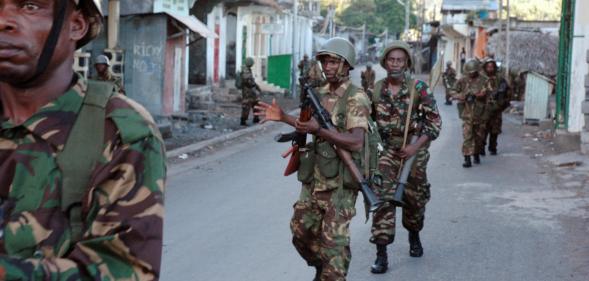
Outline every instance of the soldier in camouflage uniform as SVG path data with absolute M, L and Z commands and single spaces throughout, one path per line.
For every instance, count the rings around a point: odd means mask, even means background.
M 472 59 L 467 62 L 464 66 L 464 71 L 465 75 L 458 80 L 452 92 L 452 98 L 463 104 L 463 109 L 460 116 L 463 121 L 463 143 L 462 150 L 464 158 L 463 167 L 468 168 L 472 167 L 471 157 L 474 157 L 474 164 L 480 164 L 480 152 L 484 149 L 483 145 L 485 133 L 485 126 L 488 119 L 487 108 L 488 98 L 491 91 L 489 80 L 478 72 L 480 67 L 478 60 Z
M 374 89 L 375 79 L 375 73 L 373 69 L 372 68 L 372 64 L 368 63 L 365 71 L 361 72 L 361 80 L 362 86 L 365 92 L 368 93 L 368 92 L 373 90 Z
M 251 68 L 254 64 L 253 58 L 249 57 L 246 58 L 245 65 L 242 69 L 241 73 L 242 89 L 242 103 L 241 126 L 247 126 L 246 122 L 249 116 L 250 111 L 252 111 L 254 107 L 259 101 L 259 97 L 260 87 L 256 84 Z M 259 122 L 259 118 L 254 114 L 253 121 L 254 124 Z
M 110 61 L 108 57 L 104 55 L 99 55 L 96 59 L 94 64 L 97 74 L 93 79 L 100 81 L 107 81 L 111 82 L 116 85 L 121 92 L 124 92 L 124 89 L 122 79 L 119 77 L 117 77 L 112 73 Z
M 483 147 L 481 152 L 480 150 L 481 155 L 485 155 L 485 149 L 487 138 L 489 138 L 489 144 L 488 149 L 491 155 L 497 155 L 497 140 L 500 133 L 501 135 L 502 119 L 502 113 L 509 105 L 510 98 L 509 93 L 509 87 L 507 82 L 498 71 L 498 67 L 496 61 L 491 58 L 489 58 L 484 61 L 483 68 L 484 74 L 489 80 L 491 91 L 491 95 L 489 96 L 487 108 L 488 112 L 488 119 L 486 126 L 485 135 L 483 139 Z
M 307 54 L 305 54 L 302 60 L 298 63 L 299 75 L 301 77 L 305 77 L 309 71 L 311 66 L 311 63 Z
M 93 103 L 87 96 L 98 96 L 82 77 L 74 74 L 72 67 L 75 51 L 96 37 L 102 25 L 100 2 L 87 0 L 22 1 L 7 0 L 0 3 L 0 41 L 15 47 L 13 52 L 0 54 L 0 98 L 2 105 L 0 129 L 0 210 L 1 216 L 0 253 L 0 280 L 159 280 L 162 246 L 163 218 L 163 197 L 166 171 L 163 143 L 153 120 L 143 107 L 119 93 L 112 91 L 100 118 L 93 119 L 104 127 L 103 137 L 94 136 L 101 145 L 86 148 L 100 159 L 84 174 L 89 174 L 80 190 L 84 195 L 74 199 L 78 202 L 65 207 L 63 194 L 72 194 L 64 186 L 72 174 L 64 174 L 57 160 L 65 151 L 72 151 L 67 141 L 82 108 L 86 108 Z M 84 131 L 94 132 L 95 127 Z M 76 219 L 72 212 L 81 216 Z M 77 157 L 85 158 L 86 154 Z
M 275 102 L 271 105 L 260 102 L 256 114 L 263 116 L 264 120 L 280 121 L 295 127 L 299 131 L 313 134 L 314 141 L 303 149 L 297 177 L 303 184 L 299 199 L 295 204 L 291 225 L 294 246 L 309 265 L 316 268 L 315 280 L 328 281 L 345 281 L 351 258 L 349 225 L 356 213 L 355 204 L 358 192 L 358 185 L 347 183 L 344 176 L 346 171 L 334 152 L 333 145 L 352 151 L 352 157 L 358 157 L 363 147 L 365 134 L 368 129 L 368 117 L 370 113 L 370 101 L 364 92 L 349 81 L 349 72 L 355 65 L 355 48 L 349 41 L 337 37 L 329 40 L 317 54 L 317 58 L 322 64 L 328 83 L 317 91 L 323 106 L 331 113 L 333 122 L 338 129 L 338 133 L 322 129 L 314 118 L 307 122 L 301 122 L 293 116 L 285 114 Z M 335 114 L 342 105 L 347 107 L 345 116 Z
M 448 105 L 452 105 L 451 96 L 450 92 L 456 82 L 456 78 L 457 74 L 455 70 L 452 66 L 452 63 L 453 62 L 449 61 L 446 63 L 447 67 L 444 73 L 443 74 L 443 79 L 445 90 L 446 96 L 446 100 L 445 104 Z
M 376 111 L 375 115 L 380 134 L 384 143 L 384 153 L 379 157 L 378 169 L 382 176 L 382 184 L 374 186 L 378 197 L 386 203 L 374 213 L 372 228 L 372 235 L 370 242 L 376 244 L 377 256 L 375 263 L 371 268 L 371 273 L 385 273 L 388 267 L 387 245 L 394 241 L 396 220 L 395 216 L 396 208 L 391 203 L 395 193 L 402 162 L 412 156 L 418 155 L 413 165 L 404 195 L 404 200 L 407 204 L 403 209 L 403 226 L 409 231 L 410 253 L 411 257 L 420 257 L 424 253 L 419 236 L 424 224 L 425 206 L 430 197 L 430 186 L 426 173 L 429 156 L 428 150 L 430 143 L 438 137 L 441 129 L 441 118 L 433 95 L 425 82 L 416 80 L 407 73 L 412 64 L 410 47 L 405 42 L 397 41 L 385 49 L 380 60 L 381 66 L 387 70 L 387 78 L 381 80 L 376 83 L 373 99 L 373 106 Z M 414 97 L 410 121 L 410 135 L 419 135 L 418 141 L 413 144 L 408 144 L 403 148 L 404 134 L 412 93 Z

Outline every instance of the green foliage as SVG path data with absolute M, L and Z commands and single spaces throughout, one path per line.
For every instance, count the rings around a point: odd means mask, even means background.
M 396 0 L 356 0 L 338 16 L 338 21 L 345 26 L 358 27 L 365 23 L 367 24 L 367 31 L 375 34 L 383 32 L 388 26 L 390 36 L 391 35 L 399 34 L 403 32 L 405 19 L 405 7 Z M 410 21 L 410 28 L 416 27 L 417 17 L 413 14 L 416 10 L 413 5 L 411 10 Z M 410 0 L 411 4 L 414 4 L 414 0 Z

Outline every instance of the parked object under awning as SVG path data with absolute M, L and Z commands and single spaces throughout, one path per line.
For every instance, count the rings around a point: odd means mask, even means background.
M 206 38 L 218 38 L 217 34 L 209 29 L 205 24 L 200 21 L 194 16 L 190 15 L 189 16 L 181 15 L 176 13 L 168 12 L 164 12 L 180 22 L 187 27 L 192 31 L 197 33 Z

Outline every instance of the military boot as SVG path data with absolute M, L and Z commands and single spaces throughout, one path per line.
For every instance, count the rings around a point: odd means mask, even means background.
M 484 149 L 479 153 L 479 155 L 484 157 L 485 155 L 486 157 L 486 153 Z
M 246 121 L 247 120 L 242 118 L 240 124 L 242 126 L 247 126 Z
M 472 167 L 471 158 L 470 156 L 464 156 L 464 161 L 463 166 L 464 168 L 468 168 Z
M 474 157 L 474 164 L 480 164 L 480 156 L 479 154 L 475 154 Z
M 409 234 L 410 251 L 409 252 L 411 257 L 419 257 L 423 256 L 423 248 L 420 241 L 419 232 L 415 231 L 410 231 Z
M 377 274 L 381 274 L 385 273 L 388 269 L 388 259 L 386 245 L 381 245 L 377 244 L 377 257 L 374 263 L 371 267 L 371 273 Z
M 322 267 L 320 264 L 319 266 L 315 266 L 316 270 L 316 273 L 314 278 L 313 281 L 320 281 L 320 279 L 322 272 Z
M 260 122 L 260 120 L 258 116 L 255 116 L 253 119 L 253 123 L 256 124 Z
M 497 155 L 497 144 L 498 134 L 491 134 L 490 137 L 489 151 L 491 155 Z

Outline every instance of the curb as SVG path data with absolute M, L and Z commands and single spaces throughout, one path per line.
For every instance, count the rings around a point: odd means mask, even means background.
M 242 129 L 210 139 L 202 141 L 175 149 L 170 151 L 166 151 L 166 159 L 178 157 L 183 154 L 188 154 L 197 152 L 211 146 L 214 146 L 246 135 L 251 134 L 270 129 L 277 127 L 282 124 L 274 122 L 268 122 L 270 123 L 259 124 L 248 128 Z M 296 108 L 295 110 L 288 112 L 288 114 L 294 114 L 299 111 Z

